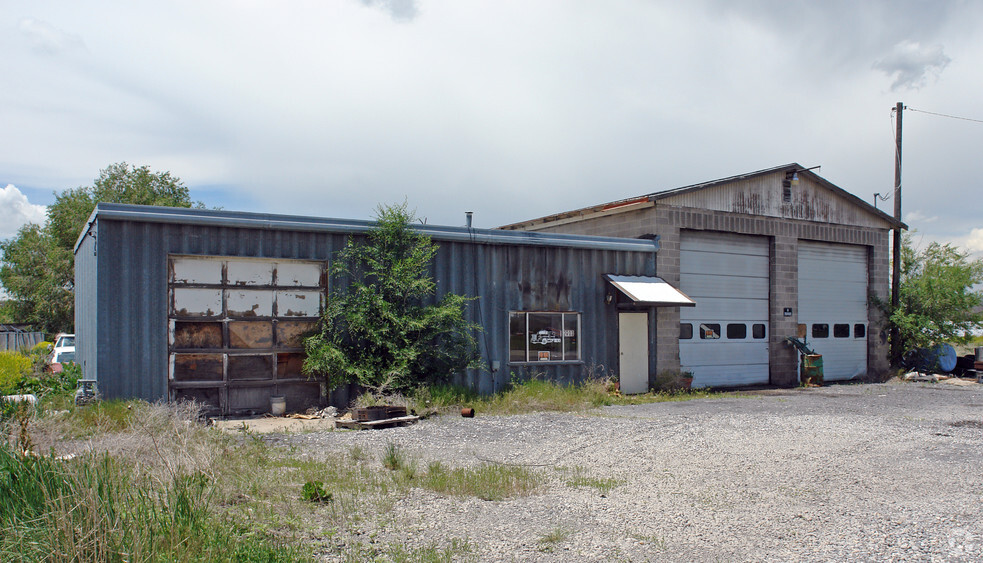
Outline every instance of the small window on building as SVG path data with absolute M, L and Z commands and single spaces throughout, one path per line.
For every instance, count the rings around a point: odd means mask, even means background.
M 747 335 L 747 326 L 743 324 L 732 323 L 727 325 L 727 339 L 746 339 Z
M 864 324 L 860 323 L 854 325 L 854 338 L 866 338 L 866 328 Z
M 679 339 L 683 340 L 693 339 L 693 325 L 690 323 L 680 323 L 680 334 Z
M 829 338 L 829 325 L 817 323 L 812 325 L 812 338 Z
M 762 339 L 766 338 L 766 329 L 765 324 L 761 323 L 757 323 L 752 325 L 752 337 L 755 339 Z
M 720 324 L 701 323 L 699 326 L 700 330 L 700 339 L 719 339 L 721 334 L 721 329 Z
M 580 333 L 580 314 L 573 312 L 510 312 L 509 317 L 510 351 L 510 362 L 543 362 L 576 361 L 580 359 L 579 337 Z
M 850 324 L 834 324 L 833 330 L 833 334 L 834 338 L 848 338 L 850 335 Z

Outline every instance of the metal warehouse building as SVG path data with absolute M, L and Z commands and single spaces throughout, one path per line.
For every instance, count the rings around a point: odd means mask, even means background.
M 630 237 L 656 233 L 662 245 L 656 261 L 660 276 L 697 302 L 693 308 L 661 308 L 657 314 L 657 371 L 682 369 L 695 373 L 693 386 L 726 386 L 759 384 L 794 385 L 797 381 L 797 352 L 785 343 L 785 337 L 800 335 L 802 328 L 810 345 L 824 357 L 826 380 L 844 380 L 888 370 L 888 346 L 883 317 L 871 298 L 889 301 L 889 231 L 905 225 L 798 164 L 793 164 L 549 216 L 503 227 L 510 230 Z
M 332 259 L 351 237 L 364 237 L 372 222 L 193 209 L 167 208 L 99 203 L 75 247 L 77 356 L 86 378 L 97 380 L 100 393 L 107 398 L 137 397 L 149 400 L 194 398 L 223 413 L 268 411 L 272 394 L 286 396 L 288 409 L 297 410 L 317 404 L 348 402 L 350 389 L 328 393 L 301 373 L 302 335 L 313 326 L 332 288 L 327 273 Z M 469 319 L 485 328 L 479 339 L 484 368 L 460 375 L 457 382 L 487 394 L 502 388 L 513 378 L 541 374 L 561 382 L 577 381 L 592 374 L 618 374 L 625 391 L 647 391 L 656 365 L 656 307 L 692 303 L 656 276 L 657 237 L 629 239 L 578 235 L 428 226 L 414 226 L 440 245 L 432 267 L 439 295 L 450 292 L 476 297 L 468 309 Z

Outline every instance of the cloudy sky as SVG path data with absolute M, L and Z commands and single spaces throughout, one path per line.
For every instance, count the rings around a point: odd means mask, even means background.
M 821 167 L 819 174 L 865 200 L 893 190 L 894 103 L 904 101 L 904 217 L 925 239 L 950 241 L 983 252 L 983 195 L 977 188 L 983 124 L 925 112 L 983 120 L 983 2 L 830 0 L 548 1 L 361 0 L 102 2 L 0 0 L 0 238 L 12 235 L 23 221 L 38 221 L 56 191 L 91 184 L 101 168 L 120 160 L 171 172 L 186 181 L 195 199 L 227 209 L 370 219 L 377 204 L 406 201 L 431 223 L 461 225 L 466 211 L 475 211 L 475 226 L 487 227 L 794 162 Z

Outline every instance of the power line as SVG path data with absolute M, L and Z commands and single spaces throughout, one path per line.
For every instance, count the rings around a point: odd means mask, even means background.
M 983 123 L 983 120 L 970 118 L 951 115 L 927 111 L 921 110 L 916 109 L 906 105 L 904 109 L 915 112 L 923 113 L 931 115 L 953 119 L 968 121 L 978 123 Z

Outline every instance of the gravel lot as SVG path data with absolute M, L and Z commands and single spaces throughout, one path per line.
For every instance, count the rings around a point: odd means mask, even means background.
M 419 459 L 459 466 L 493 462 L 527 465 L 549 477 L 547 485 L 531 496 L 497 502 L 444 497 L 418 488 L 395 502 L 396 524 L 378 528 L 361 542 L 405 542 L 410 546 L 444 545 L 454 538 L 469 540 L 475 560 L 493 561 L 983 561 L 983 385 L 890 383 L 763 391 L 742 397 L 605 408 L 582 414 L 541 413 L 517 416 L 438 417 L 407 427 L 368 431 L 335 431 L 271 435 L 269 441 L 294 445 L 307 452 L 339 452 L 356 445 L 376 455 L 391 440 Z M 621 484 L 605 493 L 594 487 L 573 487 L 563 477 L 577 465 L 596 478 L 615 478 Z M 556 541 L 543 542 L 550 533 Z

